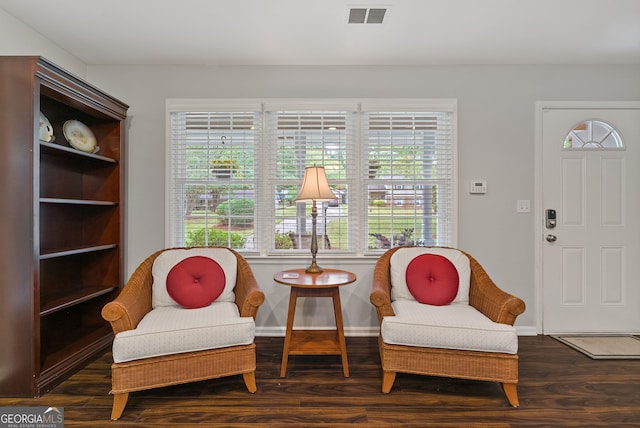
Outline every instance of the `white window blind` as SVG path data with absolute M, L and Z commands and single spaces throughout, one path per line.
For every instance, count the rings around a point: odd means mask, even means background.
M 453 182 L 454 154 L 451 112 L 372 111 L 363 113 L 362 134 L 366 143 L 365 168 L 367 172 L 364 186 L 368 209 L 368 218 L 366 229 L 369 250 L 385 249 L 401 245 L 453 245 L 454 209 Z
M 324 166 L 330 186 L 336 197 L 335 201 L 318 203 L 317 234 L 320 254 L 378 254 L 388 248 L 403 245 L 456 246 L 456 139 L 456 100 L 239 100 L 168 100 L 167 244 L 173 246 L 220 245 L 254 253 L 308 253 L 312 225 L 310 204 L 294 203 L 308 165 Z
M 171 148 L 170 159 L 172 180 L 169 197 L 171 225 L 171 244 L 179 246 L 207 245 L 220 245 L 238 249 L 253 250 L 259 245 L 254 229 L 256 222 L 256 214 L 259 210 L 259 200 L 256 196 L 256 178 L 261 171 L 255 161 L 261 126 L 260 113 L 248 111 L 226 112 L 204 111 L 171 111 Z
M 354 113 L 347 111 L 291 110 L 266 111 L 267 138 L 269 142 L 270 188 L 276 205 L 272 222 L 275 226 L 275 236 L 270 250 L 293 250 L 308 251 L 312 224 L 310 214 L 311 204 L 296 204 L 294 200 L 298 192 L 304 176 L 305 167 L 315 165 L 324 166 L 329 183 L 336 196 L 336 201 L 318 203 L 318 216 L 316 228 L 320 252 L 330 250 L 354 250 L 353 240 L 349 236 L 349 212 L 348 208 L 349 190 L 353 182 L 354 172 L 354 150 L 355 132 Z

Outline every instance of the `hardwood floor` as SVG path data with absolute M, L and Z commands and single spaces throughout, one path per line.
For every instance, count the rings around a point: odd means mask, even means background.
M 65 427 L 142 426 L 182 427 L 192 425 L 219 427 L 344 427 L 349 426 L 392 427 L 623 427 L 640 426 L 640 360 L 593 360 L 547 336 L 520 337 L 520 382 L 518 386 L 520 407 L 516 409 L 509 406 L 498 383 L 482 382 L 399 374 L 390 394 L 381 394 L 381 377 L 376 338 L 347 338 L 350 378 L 343 378 L 340 356 L 290 356 L 286 378 L 279 378 L 283 338 L 258 337 L 257 394 L 247 393 L 241 375 L 153 390 L 132 393 L 120 421 L 109 421 L 112 399 L 109 395 L 111 354 L 107 353 L 39 399 L 0 398 L 0 406 L 64 406 Z

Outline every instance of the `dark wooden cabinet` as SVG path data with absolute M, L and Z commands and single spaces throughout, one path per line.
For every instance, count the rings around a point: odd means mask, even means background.
M 128 106 L 116 99 L 40 57 L 0 57 L 0 396 L 41 396 L 111 345 L 113 337 L 110 326 L 100 316 L 101 307 L 115 297 L 123 286 L 124 177 L 125 123 Z M 94 153 L 74 149 L 66 139 L 62 128 L 67 120 L 76 120 L 87 126 L 95 136 L 99 149 Z M 53 141 L 40 141 L 40 112 L 48 119 L 53 129 Z

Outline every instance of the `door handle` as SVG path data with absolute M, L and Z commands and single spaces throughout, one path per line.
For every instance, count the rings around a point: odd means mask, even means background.
M 546 236 L 546 240 L 549 242 L 554 242 L 558 239 L 557 238 L 555 235 L 549 234 Z

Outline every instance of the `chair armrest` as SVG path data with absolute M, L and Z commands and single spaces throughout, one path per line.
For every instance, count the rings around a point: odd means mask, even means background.
M 242 317 L 253 317 L 255 320 L 259 306 L 265 301 L 265 295 L 259 288 L 257 281 L 249 264 L 241 255 L 233 250 L 229 249 L 236 255 L 237 263 L 237 271 L 236 286 L 234 290 L 236 303 Z
M 523 300 L 508 293 L 499 288 L 491 279 L 482 266 L 471 256 L 465 253 L 469 257 L 471 268 L 471 280 L 469 301 L 471 305 L 493 321 L 505 324 L 513 325 L 517 317 L 525 311 L 526 306 Z
M 136 328 L 141 319 L 152 309 L 151 294 L 153 280 L 152 271 L 153 263 L 156 257 L 165 250 L 160 250 L 150 256 L 139 265 L 123 288 L 118 296 L 113 301 L 106 304 L 103 308 L 101 313 L 103 318 L 111 324 L 114 334 L 124 331 Z
M 390 259 L 391 255 L 394 251 L 390 250 L 383 254 L 378 260 L 374 268 L 372 290 L 370 296 L 370 302 L 375 306 L 380 324 L 385 316 L 394 316 L 395 314 L 391 305 L 391 297 L 390 293 L 391 289 L 390 270 Z

